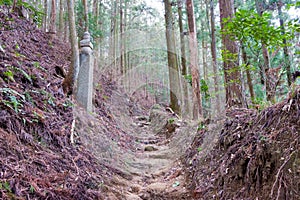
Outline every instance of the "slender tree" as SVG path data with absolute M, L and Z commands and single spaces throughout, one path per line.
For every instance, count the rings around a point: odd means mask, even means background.
M 252 82 L 251 71 L 250 73 L 248 58 L 244 44 L 241 42 L 242 53 L 242 57 L 246 70 L 246 72 L 247 82 L 249 90 L 252 103 L 254 104 L 255 96 Z
M 56 0 L 52 0 L 51 2 L 51 6 L 50 21 L 49 32 L 53 34 L 57 33 L 56 32 Z
M 48 0 L 44 0 L 44 11 L 45 15 L 44 13 L 43 24 L 43 29 L 46 33 L 48 26 Z
M 74 0 L 68 0 L 67 3 L 68 11 L 68 15 L 70 39 L 72 50 L 71 66 L 70 67 L 67 75 L 63 83 L 63 88 L 65 93 L 70 94 L 74 93 L 74 87 L 76 84 L 77 79 L 79 70 L 79 54 L 77 36 L 75 22 L 74 2 Z
M 165 10 L 165 20 L 166 32 L 167 48 L 169 72 L 170 96 L 170 107 L 178 114 L 180 114 L 180 107 L 179 100 L 181 99 L 179 95 L 180 95 L 180 86 L 178 69 L 179 69 L 177 60 L 175 43 L 174 30 L 173 21 L 172 6 L 170 2 L 170 0 L 164 0 Z
M 244 101 L 242 89 L 241 84 L 241 76 L 237 57 L 238 53 L 238 47 L 236 42 L 230 39 L 230 36 L 226 34 L 222 34 L 222 45 L 223 43 L 222 51 L 223 63 L 224 75 L 226 95 L 226 103 L 227 107 L 237 106 L 241 107 L 246 106 Z M 224 32 L 225 28 L 225 24 L 224 19 L 232 18 L 234 11 L 234 7 L 233 0 L 219 0 L 220 14 L 221 28 Z
M 284 63 L 286 67 L 287 79 L 288 85 L 290 86 L 292 81 L 291 70 L 291 65 L 288 50 L 287 42 L 285 38 L 283 38 L 283 46 L 284 44 L 283 50 L 285 63 Z M 278 0 L 277 4 L 277 8 L 278 12 L 280 25 L 282 34 L 283 35 L 285 34 L 284 19 L 283 20 L 282 8 L 283 4 L 282 0 Z
M 181 59 L 181 73 L 184 78 L 187 74 L 186 53 L 186 47 L 184 39 L 184 34 L 185 36 L 183 25 L 183 12 L 182 10 L 183 4 L 182 0 L 177 0 L 178 10 L 178 21 L 180 33 L 180 41 Z M 188 91 L 188 83 L 184 82 L 182 83 L 183 91 L 183 108 L 184 112 L 183 115 L 188 115 L 189 111 L 189 105 L 188 96 L 189 98 Z
M 124 28 L 125 24 L 124 19 L 124 4 L 123 0 L 120 0 L 120 6 L 119 10 L 120 20 L 120 71 L 122 75 L 124 72 L 124 56 L 125 58 L 124 53 L 125 55 L 124 46 L 124 39 L 125 41 L 124 34 Z
M 211 28 L 211 51 L 212 61 L 213 73 L 214 89 L 216 97 L 216 103 L 215 101 L 217 113 L 221 112 L 220 111 L 220 104 L 219 85 L 219 80 L 217 64 L 217 55 L 216 42 L 216 38 L 215 17 L 214 4 L 214 0 L 210 0 L 210 18 L 211 24 L 210 22 Z
M 267 46 L 263 41 L 262 44 L 262 51 L 264 63 L 263 67 L 262 72 L 264 75 L 265 81 L 264 81 L 266 88 L 266 92 L 267 100 L 270 101 L 274 101 L 275 91 L 272 91 L 271 81 L 270 72 L 269 74 L 270 67 L 270 63 L 269 52 Z M 266 4 L 265 0 L 255 0 L 256 9 L 258 14 L 261 16 L 263 14 Z
M 59 9 L 59 33 L 61 39 L 63 38 L 65 26 L 64 28 L 64 12 L 65 2 L 64 0 L 60 0 Z
M 202 103 L 200 89 L 200 77 L 198 67 L 198 51 L 196 33 L 196 27 L 194 13 L 194 9 L 193 0 L 186 0 L 186 5 L 188 20 L 189 34 L 189 38 L 190 58 L 190 65 L 192 77 L 193 97 L 193 119 L 203 118 Z
M 87 0 L 82 0 L 82 1 L 84 8 L 84 20 L 85 22 L 84 27 L 84 31 L 87 31 L 85 32 L 89 31 L 89 24 L 88 9 L 88 4 Z

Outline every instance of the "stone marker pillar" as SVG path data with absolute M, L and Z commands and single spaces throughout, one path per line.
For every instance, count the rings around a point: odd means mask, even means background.
M 93 54 L 93 46 L 90 39 L 90 34 L 87 32 L 85 32 L 83 38 L 80 42 L 80 65 L 77 84 L 77 91 L 76 98 L 79 104 L 81 104 L 88 112 L 92 112 L 93 110 L 92 102 L 93 94 L 93 71 L 94 67 Z

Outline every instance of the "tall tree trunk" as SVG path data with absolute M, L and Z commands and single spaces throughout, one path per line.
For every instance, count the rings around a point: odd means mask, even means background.
M 214 85 L 214 89 L 216 97 L 216 107 L 217 113 L 220 113 L 220 103 L 219 86 L 219 82 L 217 64 L 217 53 L 216 46 L 215 25 L 214 6 L 214 0 L 210 0 L 210 10 L 211 28 L 211 49 L 212 61 L 213 71 L 214 77 L 213 75 Z
M 288 85 L 290 86 L 292 82 L 291 71 L 291 65 L 288 52 L 287 42 L 285 38 L 283 40 L 284 48 L 283 46 L 284 58 L 284 63 L 286 67 L 287 79 Z M 279 0 L 277 4 L 278 10 L 278 12 L 280 24 L 282 35 L 286 34 L 285 33 L 284 23 L 282 13 L 282 4 L 283 6 L 282 0 Z
M 115 73 L 114 72 L 115 68 L 116 70 L 116 37 L 117 21 L 116 17 L 117 7 L 117 2 L 112 0 L 111 1 L 111 7 L 112 5 L 111 14 L 111 24 L 110 35 L 109 48 L 109 52 L 110 68 L 109 73 L 110 79 L 113 79 Z
M 67 75 L 63 83 L 63 88 L 65 93 L 70 94 L 74 93 L 74 87 L 76 83 L 78 75 L 79 69 L 79 54 L 77 37 L 75 23 L 74 1 L 75 0 L 69 0 L 67 1 L 68 13 L 69 28 L 70 36 L 70 40 L 72 52 L 71 66 L 70 67 Z
M 88 32 L 89 30 L 89 25 L 88 27 L 89 23 L 88 10 L 88 4 L 87 0 L 82 0 L 82 1 L 84 8 L 84 22 L 85 20 L 84 28 L 85 32 Z
M 124 74 L 124 51 L 125 53 L 124 48 L 124 12 L 123 8 L 124 10 L 123 0 L 120 0 L 120 8 L 119 12 L 120 16 L 120 73 L 123 74 Z
M 59 9 L 59 34 L 61 39 L 63 39 L 64 31 L 65 27 L 64 29 L 64 8 L 65 2 L 64 0 L 60 0 Z
M 69 37 L 70 35 L 69 22 L 68 18 L 67 20 L 64 20 L 64 28 L 65 26 L 64 33 L 64 41 L 70 41 Z M 69 15 L 66 11 L 67 17 Z
M 182 9 L 183 5 L 182 0 L 177 0 L 178 8 L 178 20 L 180 32 L 180 40 L 181 58 L 181 73 L 185 80 L 185 76 L 187 75 L 186 54 L 186 50 L 184 38 L 183 19 L 183 13 Z M 185 116 L 188 116 L 189 112 L 189 105 L 188 96 L 189 98 L 188 91 L 188 87 L 187 89 L 188 84 L 186 80 L 185 82 L 184 80 L 182 84 L 183 88 L 183 111 L 185 112 L 181 113 Z
M 96 25 L 96 30 L 101 30 L 100 25 L 101 22 L 99 20 L 99 2 L 98 0 L 94 0 L 93 2 L 92 9 L 92 14 L 95 18 L 96 22 L 95 21 Z M 98 61 L 100 61 L 100 37 L 96 37 L 95 40 L 95 45 L 96 43 L 95 47 L 96 47 L 94 52 L 95 56 L 94 63 L 95 61 L 95 65 L 93 66 L 98 66 Z
M 114 63 L 115 75 L 117 75 L 119 71 L 118 72 L 119 66 L 119 43 L 119 28 L 118 24 L 119 22 L 118 15 L 119 11 L 118 9 L 120 8 L 119 3 L 120 0 L 116 0 L 115 3 L 115 9 L 114 14 L 115 12 L 114 19 L 114 55 L 115 55 L 114 59 Z
M 128 56 L 127 51 L 128 53 L 127 48 L 127 33 L 126 35 L 127 27 L 127 13 L 128 1 L 125 1 L 124 8 L 124 12 L 123 29 L 123 49 L 124 49 L 123 51 L 124 55 L 123 59 L 125 60 L 123 61 L 124 67 L 124 73 L 127 73 L 128 67 L 127 62 Z
M 202 47 L 202 54 L 203 70 L 203 78 L 207 83 L 208 79 L 208 73 L 207 58 L 207 48 L 204 38 L 202 38 L 202 43 L 201 41 Z M 204 27 L 203 28 L 204 30 Z
M 44 12 L 45 14 L 43 20 L 43 29 L 46 33 L 48 26 L 48 0 L 44 0 Z
M 175 42 L 174 31 L 173 20 L 172 7 L 170 1 L 171 0 L 164 0 L 165 12 L 165 17 L 166 35 L 168 54 L 169 75 L 170 99 L 170 107 L 178 114 L 180 114 L 180 107 L 179 102 L 181 94 L 180 93 L 180 86 L 178 69 L 179 69 L 177 60 Z
M 55 34 L 56 32 L 56 0 L 52 0 L 51 3 L 51 7 L 50 20 L 50 24 L 49 31 L 50 33 Z
M 251 99 L 252 104 L 254 104 L 255 97 L 252 81 L 251 74 L 250 70 L 248 66 L 249 66 L 248 58 L 245 50 L 244 44 L 241 44 L 242 48 L 242 55 L 243 61 L 245 65 L 246 69 L 246 73 L 247 81 L 248 86 Z
M 266 92 L 267 100 L 270 101 L 274 101 L 275 93 L 276 92 L 272 90 L 270 72 L 269 74 L 270 64 L 269 53 L 266 44 L 265 45 L 262 41 L 262 51 L 264 62 L 264 64 L 262 72 L 264 73 L 265 81 Z M 256 8 L 257 12 L 261 17 L 263 13 L 265 5 L 266 5 L 265 0 L 255 0 Z
M 192 77 L 193 97 L 193 119 L 203 118 L 203 113 L 201 96 L 200 89 L 200 77 L 198 67 L 198 51 L 196 33 L 196 27 L 194 13 L 194 9 L 193 0 L 186 0 L 186 6 L 188 19 L 189 35 L 190 61 L 190 65 Z
M 244 101 L 243 94 L 241 86 L 241 76 L 240 71 L 238 65 L 238 60 L 237 56 L 238 52 L 238 47 L 236 42 L 230 39 L 230 35 L 222 34 L 222 42 L 223 46 L 222 51 L 223 62 L 224 74 L 225 83 L 226 97 L 226 103 L 227 107 L 234 107 L 232 106 L 245 107 L 247 102 Z M 224 30 L 225 24 L 224 19 L 232 18 L 234 11 L 234 7 L 233 0 L 219 0 L 220 12 L 221 30 Z

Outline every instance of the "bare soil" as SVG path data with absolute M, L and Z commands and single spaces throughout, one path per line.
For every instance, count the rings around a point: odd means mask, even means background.
M 201 130 L 189 150 L 185 162 L 188 176 L 187 178 L 189 187 L 195 199 L 300 199 L 300 164 L 299 144 L 300 118 L 300 89 L 296 88 L 286 100 L 259 112 L 255 110 L 241 109 L 231 109 L 226 112 L 226 118 L 222 123 L 222 128 L 217 135 L 208 154 L 204 154 L 201 150 L 199 153 L 196 149 L 200 147 L 205 150 L 205 138 L 216 135 L 216 132 L 205 129 Z

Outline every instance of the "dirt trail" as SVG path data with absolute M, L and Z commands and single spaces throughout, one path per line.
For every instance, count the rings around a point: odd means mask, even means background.
M 119 187 L 115 188 L 120 192 L 119 197 L 114 194 L 118 198 L 131 200 L 138 199 L 185 199 L 187 191 L 186 192 L 184 181 L 184 174 L 182 173 L 181 166 L 179 159 L 181 155 L 177 153 L 177 148 L 172 146 L 170 143 L 170 139 L 166 139 L 166 135 L 158 135 L 152 132 L 151 125 L 148 121 L 140 121 L 138 116 L 137 120 L 132 124 L 136 127 L 134 131 L 136 139 L 140 144 L 136 152 L 128 158 L 126 171 L 131 175 L 131 179 L 127 180 L 121 177 L 114 177 L 113 181 Z
M 112 178 L 112 185 L 107 188 L 107 199 L 126 199 L 130 200 L 141 199 L 170 199 L 174 200 L 179 199 L 191 199 L 188 194 L 185 185 L 184 179 L 185 175 L 182 169 L 182 165 L 180 162 L 180 158 L 184 153 L 186 149 L 192 141 L 193 135 L 197 132 L 195 126 L 191 125 L 178 119 L 163 108 L 157 105 L 152 108 L 148 115 L 142 115 L 138 112 L 129 118 L 130 110 L 125 98 L 120 94 L 116 93 L 112 96 L 113 102 L 110 102 L 110 109 L 114 116 L 113 118 L 117 121 L 119 127 L 130 135 L 135 142 L 135 150 L 125 152 L 121 155 L 119 163 L 120 176 L 116 176 Z

